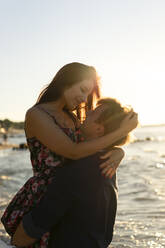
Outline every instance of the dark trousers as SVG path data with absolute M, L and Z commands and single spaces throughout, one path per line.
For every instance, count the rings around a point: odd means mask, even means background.
M 106 212 L 105 233 L 104 242 L 100 241 L 99 247 L 97 243 L 93 242 L 95 238 L 97 241 L 99 237 L 96 237 L 97 233 L 94 234 L 93 238 L 86 233 L 84 233 L 84 229 L 81 230 L 80 227 L 78 230 L 72 229 L 72 225 L 70 230 L 69 225 L 66 226 L 66 231 L 64 236 L 62 231 L 60 235 L 59 229 L 60 230 L 62 229 L 58 226 L 53 230 L 50 236 L 51 237 L 49 241 L 49 248 L 64 248 L 68 247 L 77 248 L 91 248 L 102 247 L 104 248 L 109 246 L 112 241 L 113 237 L 114 227 L 116 215 L 117 207 L 117 198 L 118 196 L 117 191 L 112 185 L 108 184 L 105 183 L 104 188 L 104 197 L 106 198 L 107 204 Z M 65 226 L 65 223 L 61 224 Z M 100 235 L 98 232 L 98 236 Z

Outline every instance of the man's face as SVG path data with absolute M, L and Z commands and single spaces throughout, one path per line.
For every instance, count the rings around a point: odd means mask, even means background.
M 86 118 L 83 123 L 81 127 L 84 135 L 85 135 L 87 139 L 90 139 L 99 137 L 104 135 L 104 127 L 103 125 L 96 122 L 102 112 L 103 111 L 104 111 L 106 107 L 105 105 L 100 105 L 102 106 L 98 106 L 95 110 L 91 111 L 88 111 L 87 114 Z

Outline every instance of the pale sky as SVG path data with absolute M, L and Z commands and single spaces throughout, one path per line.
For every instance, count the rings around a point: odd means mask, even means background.
M 0 111 L 0 119 L 7 118 L 14 121 L 23 121 L 26 110 L 34 104 L 40 92 L 45 84 L 49 83 L 59 69 L 65 64 L 76 61 L 88 64 L 95 67 L 102 79 L 102 90 L 103 96 L 108 96 L 117 98 L 122 102 L 133 106 L 138 113 L 141 124 L 158 124 L 165 123 L 165 48 L 165 1 L 163 0 L 94 0 L 27 0 L 0 0 Z

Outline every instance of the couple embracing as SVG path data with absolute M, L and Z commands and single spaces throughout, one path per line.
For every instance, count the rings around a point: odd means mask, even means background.
M 119 147 L 127 142 L 129 138 L 129 134 L 137 125 L 137 114 L 132 110 L 122 106 L 117 100 L 110 98 L 100 100 L 99 81 L 95 68 L 79 63 L 72 63 L 64 66 L 59 70 L 49 85 L 40 94 L 36 104 L 27 111 L 25 121 L 25 130 L 33 171 L 33 175 L 16 194 L 7 207 L 3 215 L 1 220 L 6 230 L 11 237 L 11 243 L 17 247 L 42 248 L 50 247 L 51 248 L 75 247 L 84 248 L 108 247 L 112 240 L 117 204 L 116 170 L 124 155 L 123 150 Z M 94 103 L 97 98 L 97 107 L 94 109 Z

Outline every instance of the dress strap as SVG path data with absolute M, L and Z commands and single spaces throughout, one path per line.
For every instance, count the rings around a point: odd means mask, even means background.
M 79 128 L 76 117 L 75 117 L 73 113 L 66 109 L 63 110 L 67 113 L 74 123 L 75 128 L 78 129 Z M 45 112 L 46 113 L 53 119 L 56 124 L 62 128 L 64 127 L 61 127 L 61 126 L 56 119 L 55 116 L 54 116 L 51 114 L 49 112 L 39 105 L 36 106 L 40 109 L 40 110 Z
M 55 122 L 57 124 L 58 124 L 56 120 L 55 116 L 54 116 L 51 114 L 46 110 L 42 107 L 38 105 L 37 104 L 37 108 L 38 108 L 42 111 L 43 111 L 49 115 Z
M 64 108 L 64 111 L 69 115 L 73 122 L 76 129 L 78 129 L 79 128 L 76 116 L 71 112 L 68 110 Z

